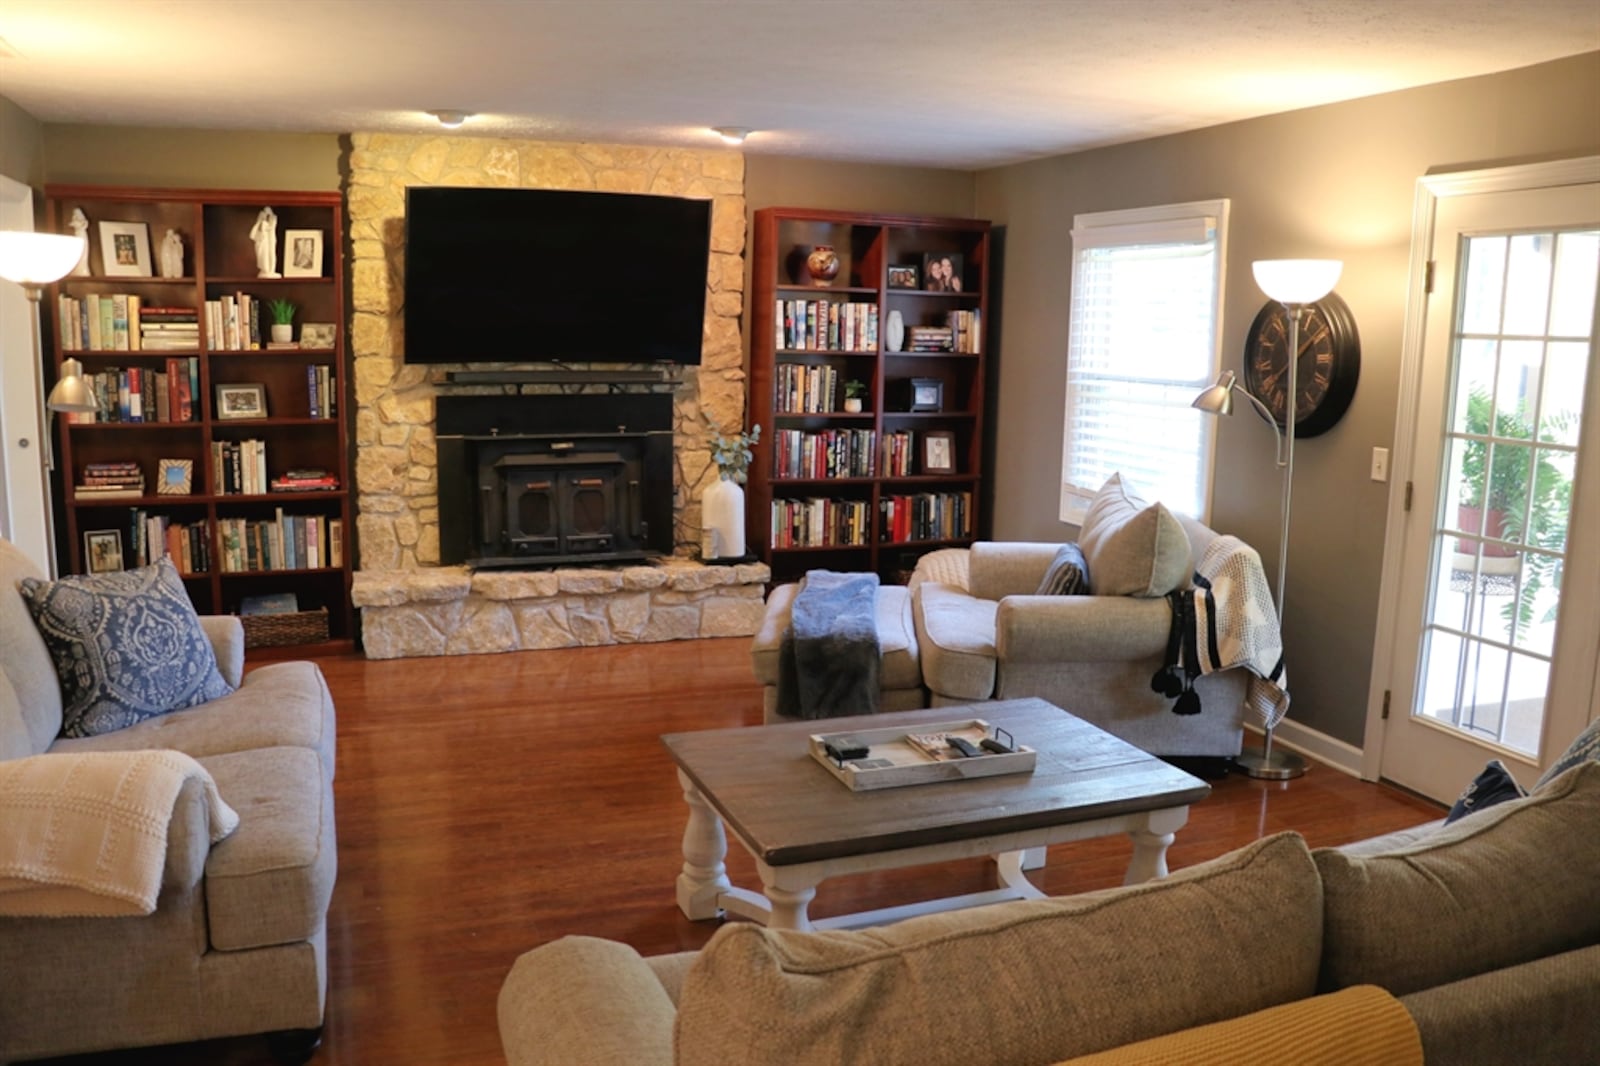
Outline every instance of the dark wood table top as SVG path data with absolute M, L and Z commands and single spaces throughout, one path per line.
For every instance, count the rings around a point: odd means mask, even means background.
M 915 711 L 662 735 L 671 757 L 728 824 L 763 862 L 777 866 L 932 844 L 1189 804 L 1208 796 L 1210 785 L 1038 698 L 1029 698 Z M 910 732 L 933 723 L 979 718 L 1010 731 L 1019 743 L 1037 750 L 1037 764 L 1032 774 L 1014 774 L 856 792 L 834 777 L 807 752 L 810 734 L 904 726 Z

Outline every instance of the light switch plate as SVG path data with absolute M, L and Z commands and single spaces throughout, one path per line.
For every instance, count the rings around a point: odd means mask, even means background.
M 1370 477 L 1374 482 L 1384 482 L 1388 481 L 1389 459 L 1389 449 L 1381 447 L 1373 447 Z

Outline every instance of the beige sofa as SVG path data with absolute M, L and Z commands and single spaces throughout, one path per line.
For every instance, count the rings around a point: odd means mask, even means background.
M 261 667 L 243 678 L 243 631 L 237 618 L 202 618 L 222 675 L 237 691 L 223 698 L 98 736 L 61 739 L 62 696 L 52 661 L 17 587 L 20 578 L 39 575 L 18 549 L 0 539 L 0 759 L 50 757 L 50 753 L 171 748 L 193 756 L 210 773 L 222 798 L 241 817 L 237 830 L 214 845 L 201 786 L 185 783 L 174 806 L 156 911 L 148 916 L 104 918 L 0 917 L 0 1062 L 255 1033 L 271 1033 L 276 1052 L 285 1060 L 304 1061 L 313 1052 L 322 1026 L 327 970 L 325 920 L 337 867 L 332 789 L 335 746 L 334 709 L 327 685 L 315 664 L 294 661 Z
M 965 586 L 951 579 L 947 565 L 942 579 L 923 580 L 914 573 L 913 613 L 924 678 L 933 707 L 1030 696 L 1040 697 L 1155 755 L 1235 757 L 1242 747 L 1247 675 L 1237 668 L 1202 676 L 1193 686 L 1203 705 L 1200 715 L 1174 715 L 1172 699 L 1151 690 L 1151 678 L 1164 663 L 1173 614 L 1165 596 L 1099 595 L 1035 595 L 1061 544 L 1023 542 L 978 542 L 970 549 Z M 1185 516 L 1174 516 L 1188 536 L 1189 574 L 1217 534 L 1203 524 Z
M 1115 1049 L 1093 1063 L 1273 1062 L 1399 1065 L 1424 1055 L 1429 1066 L 1558 1066 L 1591 1061 L 1600 1041 L 1600 909 L 1593 906 L 1600 865 L 1592 827 L 1600 823 L 1600 766 L 1590 762 L 1562 774 L 1525 799 L 1502 804 L 1445 827 L 1423 827 L 1345 848 L 1310 851 L 1296 834 L 1282 833 L 1157 882 L 1076 896 L 995 905 L 851 932 L 770 931 L 750 922 L 728 922 L 701 951 L 645 959 L 620 943 L 572 936 L 534 949 L 517 960 L 499 995 L 500 1030 L 510 1066 L 570 1064 L 809 1066 L 868 1063 L 878 1066 L 1039 1066 Z M 1381 988 L 1330 1014 L 1327 995 L 1366 986 Z M 1412 1042 L 1394 1034 L 1392 998 L 1400 1001 Z M 1138 1042 L 1168 1035 L 1160 1056 Z

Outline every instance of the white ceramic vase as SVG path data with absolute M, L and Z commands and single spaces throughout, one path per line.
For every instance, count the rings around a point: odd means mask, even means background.
M 903 318 L 899 310 L 891 310 L 888 314 L 885 333 L 888 351 L 898 351 L 902 350 L 905 332 Z
M 704 491 L 702 498 L 702 559 L 723 559 L 743 557 L 746 553 L 745 540 L 745 497 L 743 488 L 736 481 L 720 478 Z
M 275 323 L 271 325 L 270 334 L 271 340 L 276 343 L 289 343 L 293 341 L 293 327 L 292 323 L 279 324 Z

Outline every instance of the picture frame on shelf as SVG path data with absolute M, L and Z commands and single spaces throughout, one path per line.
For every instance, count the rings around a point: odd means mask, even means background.
M 946 252 L 931 252 L 924 254 L 922 267 L 923 289 L 927 291 L 944 292 L 963 292 L 963 258 L 960 253 Z
M 910 401 L 909 412 L 935 413 L 943 411 L 943 382 L 937 378 L 911 378 L 910 383 Z
M 265 385 L 261 383 L 216 384 L 216 419 L 221 420 L 263 419 L 268 417 Z
M 284 277 L 322 277 L 323 247 L 323 230 L 291 229 L 285 232 L 284 257 L 282 273 Z
M 83 533 L 84 549 L 84 563 L 87 573 L 92 575 L 120 571 L 124 569 L 120 533 L 116 530 L 88 530 Z
M 158 495 L 189 495 L 192 491 L 193 461 L 189 459 L 160 459 L 156 489 Z
M 335 323 L 312 323 L 308 322 L 301 325 L 300 347 L 304 349 L 333 349 L 335 341 Z
M 887 268 L 887 287 L 891 289 L 918 289 L 920 285 L 920 268 L 914 264 L 906 265 L 892 265 Z
M 149 277 L 153 275 L 148 226 L 145 222 L 103 221 L 98 223 L 101 242 L 102 272 L 105 277 Z
M 954 434 L 950 431 L 930 431 L 924 434 L 922 450 L 922 474 L 952 474 L 956 473 Z

